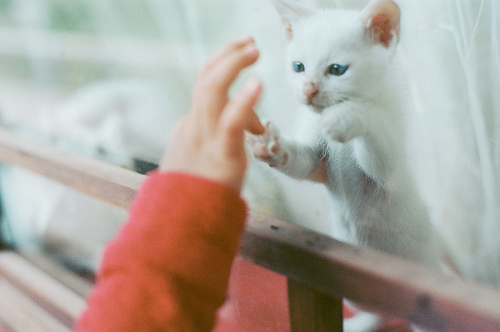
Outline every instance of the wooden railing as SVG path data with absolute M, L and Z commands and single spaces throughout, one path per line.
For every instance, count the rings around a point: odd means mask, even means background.
M 288 280 L 289 304 L 292 331 L 342 331 L 342 298 L 347 298 L 364 306 L 391 316 L 400 317 L 437 331 L 500 331 L 500 292 L 496 289 L 459 278 L 439 273 L 415 264 L 368 249 L 345 244 L 310 230 L 255 213 L 251 213 L 241 246 L 240 255 L 245 259 L 286 276 Z M 0 162 L 16 165 L 48 177 L 96 198 L 124 209 L 128 208 L 136 190 L 144 179 L 142 175 L 98 161 L 89 159 L 20 138 L 4 130 L 0 130 Z

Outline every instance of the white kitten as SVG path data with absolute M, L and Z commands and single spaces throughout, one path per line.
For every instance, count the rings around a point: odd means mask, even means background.
M 301 102 L 309 106 L 309 119 L 302 124 L 308 127 L 309 140 L 305 143 L 280 137 L 278 130 L 270 123 L 264 135 L 250 139 L 254 155 L 276 169 L 294 178 L 323 182 L 330 191 L 335 214 L 336 236 L 352 243 L 364 245 L 434 267 L 438 266 L 440 254 L 439 241 L 411 177 L 405 151 L 405 98 L 401 81 L 398 76 L 397 52 L 400 12 L 398 7 L 392 0 L 378 0 L 370 2 L 362 12 L 343 10 L 315 10 L 289 1 L 273 0 L 283 22 L 286 37 L 289 41 L 287 65 L 295 93 Z M 383 321 L 372 317 L 368 329 L 374 328 Z

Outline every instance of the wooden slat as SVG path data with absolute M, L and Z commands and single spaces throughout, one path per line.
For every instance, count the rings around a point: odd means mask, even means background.
M 34 332 L 71 332 L 71 326 L 67 326 L 59 321 L 35 302 L 28 296 L 9 282 L 0 277 L 0 331 L 4 331 L 23 332 L 27 331 Z
M 439 331 L 500 331 L 500 293 L 497 289 L 432 271 L 412 263 L 367 249 L 348 245 L 306 229 L 251 212 L 240 253 L 242 257 L 323 293 L 338 297 L 345 297 L 379 311 L 416 322 Z M 0 159 L 8 163 L 13 163 L 50 177 L 107 202 L 127 208 L 143 177 L 132 172 L 28 142 L 0 130 Z
M 59 282 L 67 288 L 70 289 L 78 295 L 84 298 L 88 296 L 92 290 L 94 283 L 81 277 L 75 273 L 69 270 L 55 260 L 44 254 L 36 252 L 21 251 L 19 255 L 35 267 L 39 269 L 55 280 Z
M 340 297 L 345 297 L 375 310 L 412 321 L 439 331 L 500 331 L 500 292 L 496 289 L 433 271 L 413 263 L 368 249 L 349 245 L 309 230 L 281 221 L 253 213 L 243 240 L 241 254 L 244 258 L 325 293 Z
M 140 183 L 144 180 L 144 176 L 100 161 L 65 152 L 50 146 L 40 144 L 24 139 L 5 130 L 0 130 L 0 161 L 17 165 L 57 181 L 84 193 L 121 208 L 127 209 Z
M 320 292 L 315 289 L 301 283 L 288 279 L 289 314 L 290 318 L 291 332 L 339 332 L 343 331 L 343 307 L 341 298 L 337 298 L 325 293 Z
M 62 284 L 34 266 L 22 257 L 12 252 L 2 252 L 0 255 L 0 278 L 23 293 L 35 304 L 59 322 L 68 329 L 71 329 L 74 319 L 80 315 L 85 306 L 85 302 L 84 298 L 66 287 Z M 30 331 L 29 328 L 24 331 Z

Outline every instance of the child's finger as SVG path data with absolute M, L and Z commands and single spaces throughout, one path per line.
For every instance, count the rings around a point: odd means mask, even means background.
M 259 54 L 255 44 L 252 42 L 243 47 L 230 52 L 218 61 L 216 65 L 214 65 L 212 69 L 213 73 L 219 80 L 214 80 L 213 89 L 220 93 L 227 93 L 227 91 L 240 72 L 245 68 L 253 64 L 257 61 Z
M 206 63 L 202 70 L 209 70 L 220 61 L 220 59 L 224 57 L 235 50 L 245 47 L 248 43 L 254 43 L 254 39 L 250 36 L 244 36 L 238 40 L 234 41 L 223 47 L 215 53 L 210 58 Z
M 206 120 L 207 125 L 213 125 L 212 128 L 215 129 L 215 125 L 218 121 L 218 117 L 226 105 L 228 99 L 227 97 L 228 89 L 242 69 L 255 63 L 259 55 L 258 51 L 253 43 L 251 42 L 242 47 L 234 47 L 227 50 L 221 55 L 217 56 L 217 61 L 213 63 L 205 69 L 199 77 L 195 91 L 193 103 L 195 106 L 195 111 L 202 113 Z
M 228 104 L 221 116 L 218 128 L 218 133 L 225 142 L 225 146 L 231 150 L 230 153 L 237 152 L 241 152 L 243 148 L 244 132 L 247 131 L 257 135 L 263 133 L 265 129 L 254 111 L 254 107 L 262 91 L 262 82 L 258 79 L 250 79 L 245 85 L 239 94 L 232 100 Z

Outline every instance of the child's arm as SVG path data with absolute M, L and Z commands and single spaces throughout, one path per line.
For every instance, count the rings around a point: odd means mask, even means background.
M 133 203 L 128 222 L 106 249 L 95 290 L 88 299 L 88 306 L 77 325 L 77 331 L 209 331 L 213 327 L 216 311 L 224 302 L 232 262 L 237 251 L 246 215 L 246 208 L 237 191 L 220 183 L 203 178 L 179 173 L 155 173 L 146 180 Z
M 208 331 L 213 327 L 216 311 L 224 302 L 231 265 L 239 244 L 246 214 L 245 204 L 239 196 L 247 164 L 244 146 L 244 130 L 260 135 L 264 129 L 252 109 L 261 91 L 261 83 L 257 80 L 251 80 L 233 100 L 227 97 L 227 90 L 240 71 L 257 60 L 258 54 L 253 39 L 247 37 L 224 48 L 212 58 L 200 73 L 194 92 L 191 112 L 176 127 L 158 172 L 147 179 L 133 203 L 128 222 L 105 251 L 95 290 L 88 300 L 88 307 L 76 325 L 76 331 Z

